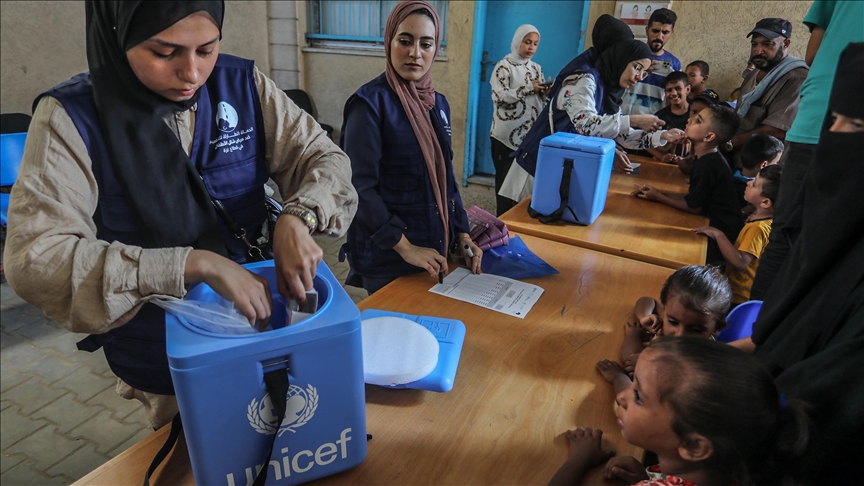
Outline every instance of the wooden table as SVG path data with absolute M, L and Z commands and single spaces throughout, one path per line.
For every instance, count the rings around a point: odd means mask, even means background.
M 387 389 L 367 385 L 366 394 L 368 432 L 373 435 L 365 462 L 351 470 L 316 481 L 320 484 L 546 484 L 568 455 L 563 431 L 576 426 L 602 427 L 606 447 L 614 447 L 618 454 L 638 456 L 642 451 L 624 441 L 616 422 L 612 387 L 595 370 L 596 361 L 617 356 L 626 320 L 632 317 L 632 305 L 641 295 L 656 295 L 672 270 L 529 236 L 521 236 L 531 250 L 562 272 L 558 275 L 526 279 L 546 290 L 525 319 L 519 319 L 427 292 L 435 282 L 427 274 L 401 278 L 360 303 L 360 309 L 371 308 L 460 319 L 467 325 L 467 333 L 453 390 L 446 393 Z M 167 433 L 164 427 L 96 470 L 75 484 L 140 484 L 143 473 Z M 153 485 L 194 484 L 185 448 L 182 444 L 156 473 Z M 611 484 L 600 479 L 602 471 L 596 468 L 587 484 Z
M 651 185 L 664 192 L 679 194 L 686 194 L 690 188 L 687 183 L 689 176 L 682 173 L 677 165 L 660 162 L 654 159 L 636 156 L 629 156 L 631 162 L 637 162 L 641 164 L 638 168 L 639 174 L 613 174 L 610 181 L 609 191 L 629 195 L 634 189 L 634 184 L 646 184 Z
M 692 232 L 693 228 L 708 224 L 708 218 L 680 211 L 660 203 L 647 201 L 613 190 L 610 183 L 610 190 L 607 194 L 605 209 L 591 225 L 584 226 L 562 221 L 544 224 L 529 216 L 527 209 L 530 203 L 530 197 L 524 200 L 501 216 L 510 230 L 572 245 L 676 269 L 692 264 L 704 265 L 707 248 L 707 238 Z M 613 175 L 613 179 L 627 177 L 639 177 L 633 176 Z

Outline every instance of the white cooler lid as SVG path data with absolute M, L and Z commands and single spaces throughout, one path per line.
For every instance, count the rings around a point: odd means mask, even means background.
M 436 338 L 428 329 L 413 321 L 398 317 L 385 316 L 362 320 L 362 331 L 364 378 L 366 383 L 378 385 L 391 386 L 414 382 L 427 376 L 434 370 L 438 362 L 439 344 Z

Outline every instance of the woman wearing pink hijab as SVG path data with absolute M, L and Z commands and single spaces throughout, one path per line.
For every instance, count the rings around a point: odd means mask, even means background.
M 468 222 L 453 172 L 450 109 L 445 97 L 434 90 L 431 69 L 440 45 L 441 29 L 438 14 L 427 1 L 403 1 L 395 6 L 388 19 L 384 42 L 387 61 L 385 72 L 359 89 L 346 101 L 340 144 L 351 159 L 353 184 L 359 195 L 358 213 L 349 229 L 345 251 L 352 268 L 345 283 L 364 288 L 371 294 L 400 276 L 426 271 L 435 279 L 448 272 L 447 256 L 461 253 L 467 266 L 475 273 L 480 273 L 482 252 L 470 239 Z

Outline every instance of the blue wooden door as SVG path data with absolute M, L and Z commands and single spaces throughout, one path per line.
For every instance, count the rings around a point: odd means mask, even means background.
M 475 45 L 472 51 L 472 63 L 479 66 L 479 71 L 472 65 L 472 72 L 480 72 L 474 77 L 479 85 L 476 100 L 476 110 L 469 110 L 468 124 L 472 123 L 470 111 L 474 111 L 474 127 L 467 132 L 474 135 L 473 150 L 466 150 L 465 177 L 475 174 L 494 174 L 495 170 L 491 160 L 489 133 L 491 128 L 493 109 L 490 80 L 496 63 L 510 52 L 510 44 L 516 29 L 523 24 L 532 24 L 540 31 L 541 39 L 534 61 L 540 64 L 546 77 L 555 77 L 566 64 L 583 50 L 588 11 L 589 1 L 515 1 L 495 0 L 485 2 L 485 25 L 479 29 L 475 27 L 475 43 L 482 41 L 482 47 Z M 482 9 L 476 9 L 482 16 Z M 475 25 L 481 19 L 475 19 Z M 478 36 L 478 30 L 483 34 Z

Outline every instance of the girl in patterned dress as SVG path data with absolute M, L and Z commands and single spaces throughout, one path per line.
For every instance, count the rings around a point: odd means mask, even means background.
M 657 454 L 659 463 L 647 469 L 634 457 L 615 457 L 615 452 L 601 449 L 602 430 L 581 427 L 566 432 L 569 445 L 569 456 L 549 484 L 578 484 L 589 469 L 605 463 L 605 477 L 643 486 L 666 485 L 717 485 L 786 484 L 789 465 L 803 458 L 809 435 L 809 424 L 803 402 L 787 399 L 779 393 L 770 375 L 756 359 L 731 346 L 696 337 L 665 337 L 652 342 L 645 350 L 637 363 L 633 383 L 616 397 L 618 421 L 624 439 L 632 444 Z
M 492 158 L 495 169 L 495 186 L 497 195 L 513 161 L 509 154 L 517 149 L 525 134 L 529 131 L 537 117 L 542 110 L 551 84 L 543 86 L 544 76 L 541 66 L 531 60 L 539 47 L 540 37 L 539 31 L 532 25 L 526 23 L 517 28 L 511 43 L 511 52 L 497 63 L 490 80 L 494 110 L 490 137 Z M 497 196 L 497 214 L 501 215 L 513 206 L 513 201 L 501 196 Z

